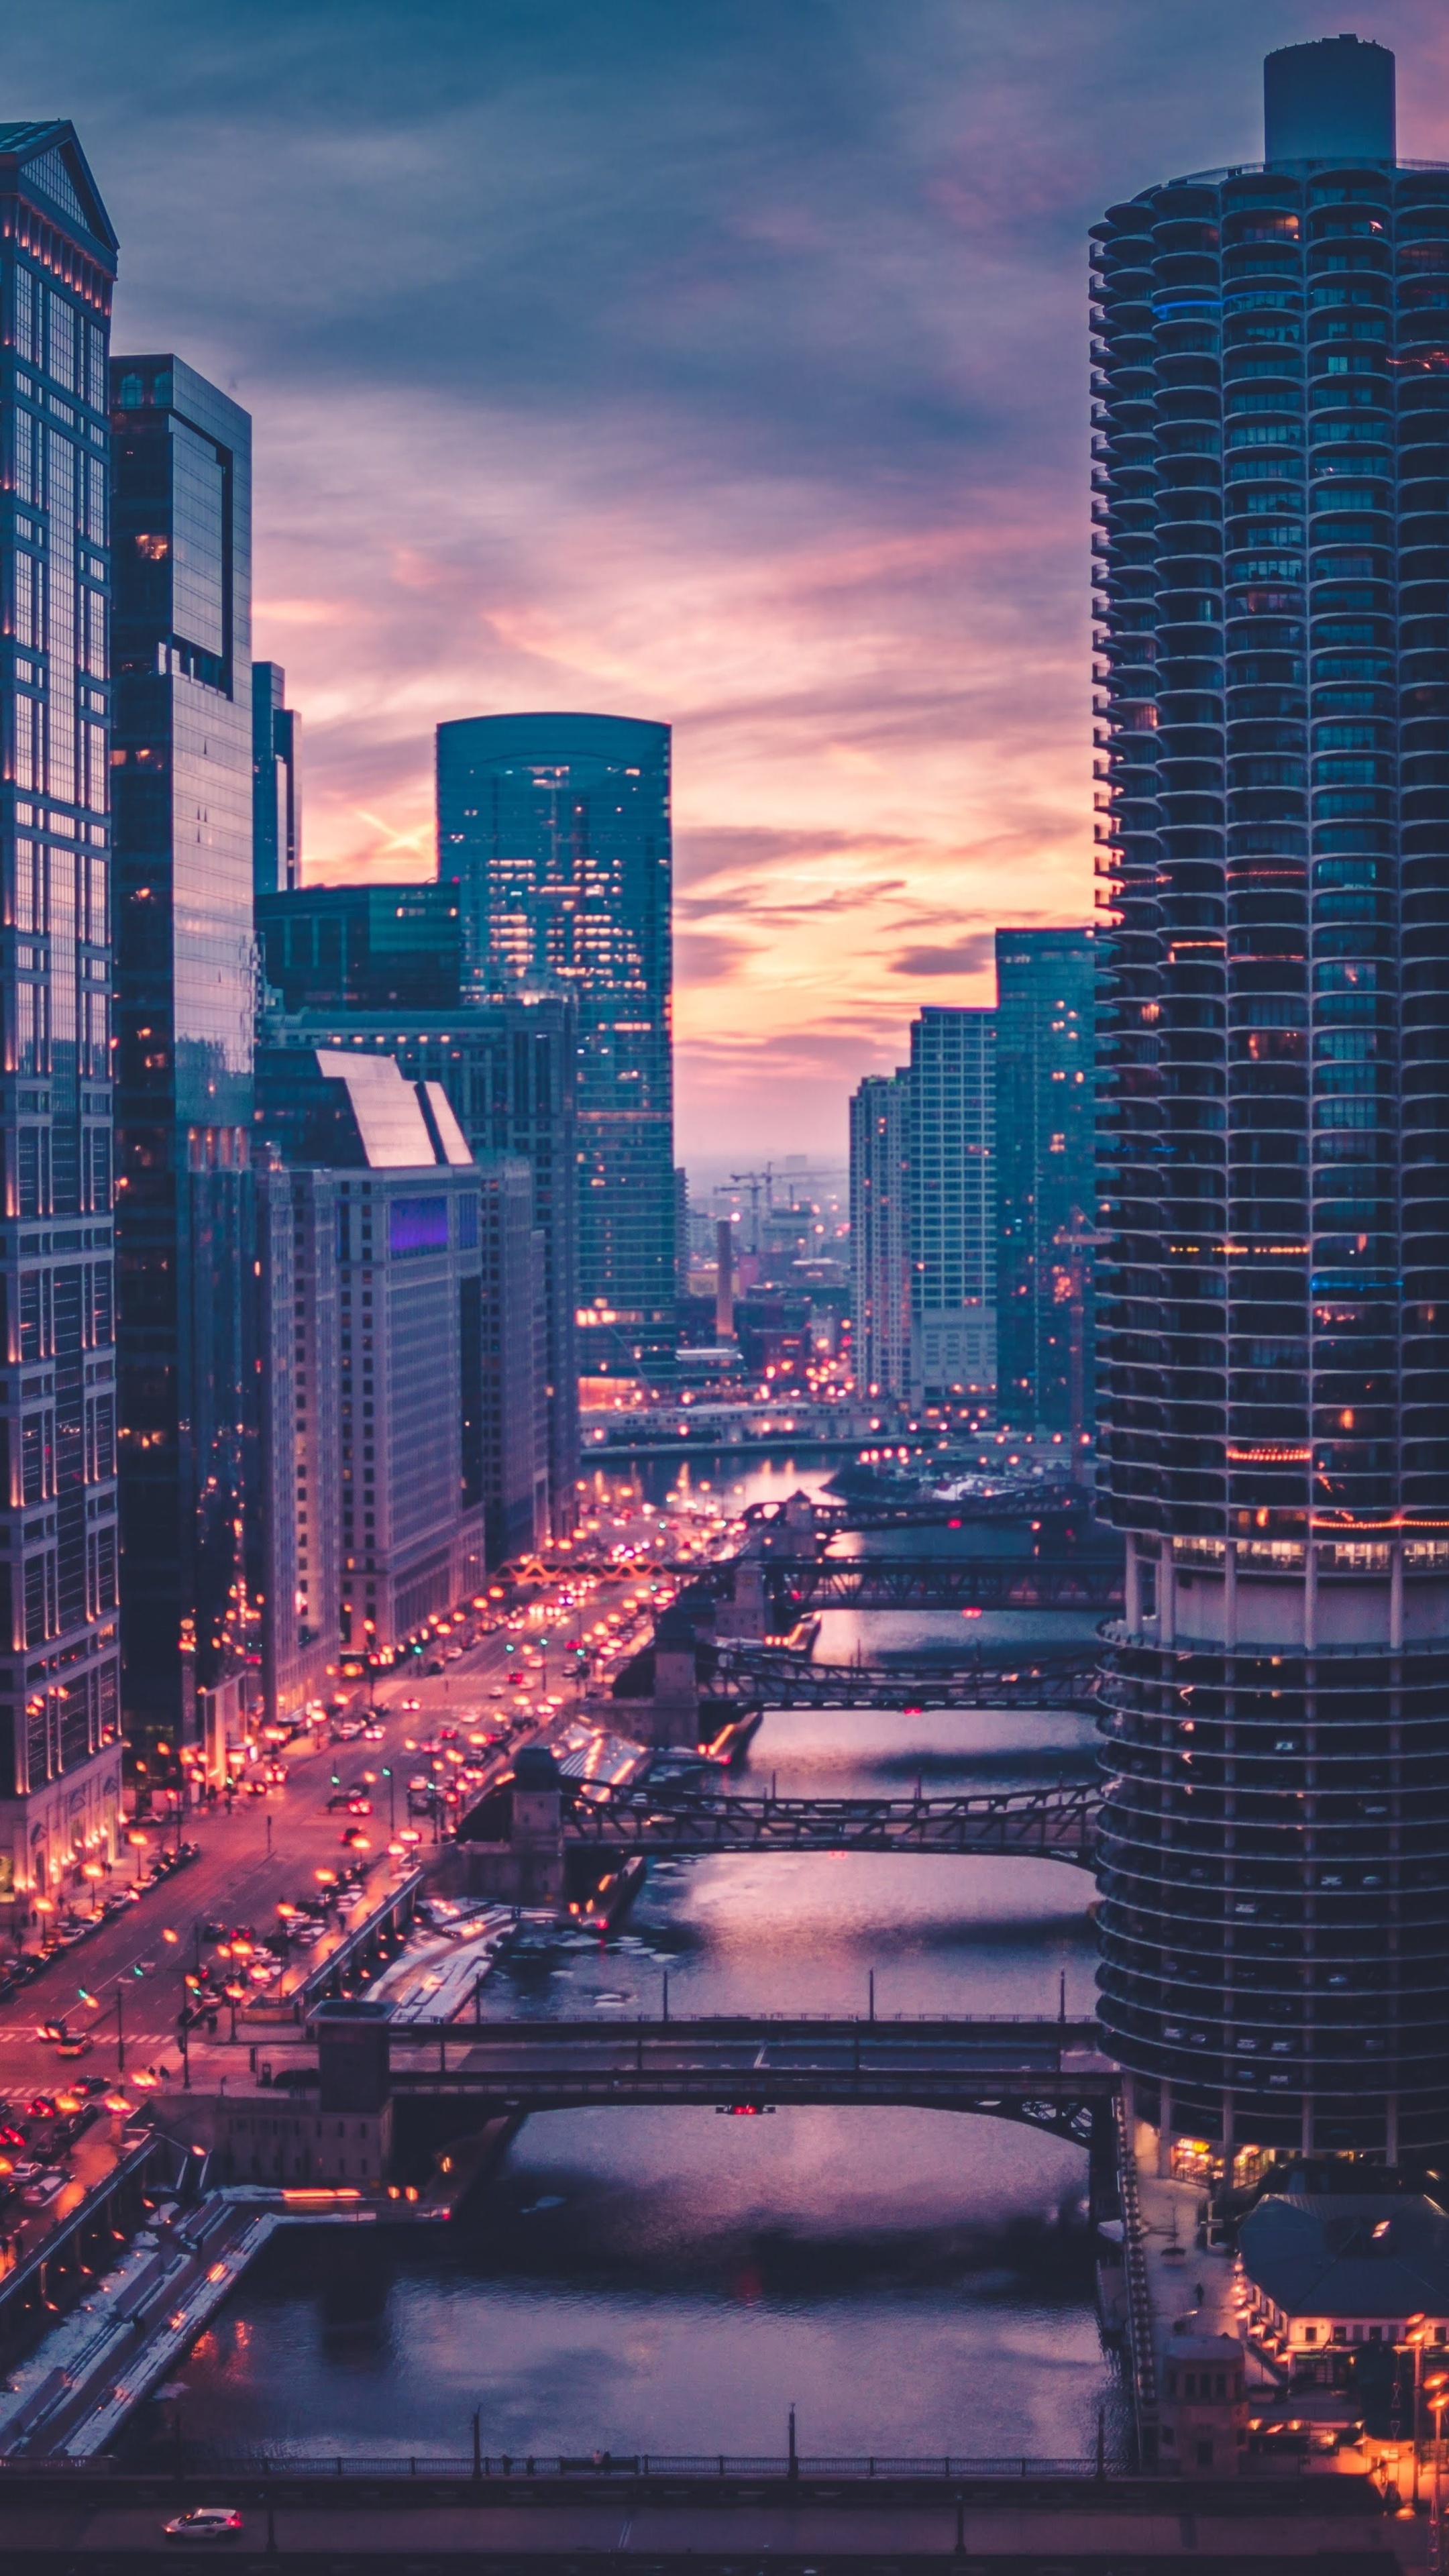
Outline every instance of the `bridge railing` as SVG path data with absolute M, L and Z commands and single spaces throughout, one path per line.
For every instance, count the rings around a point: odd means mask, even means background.
M 331 2479 L 544 2480 L 613 2478 L 811 2480 L 1082 2479 L 1133 2474 L 1127 2464 L 1114 2458 L 936 2455 L 843 2457 L 827 2455 L 621 2454 L 607 2451 L 573 2455 L 341 2455 L 325 2456 L 213 2453 L 182 2445 L 181 2460 L 168 2451 L 166 2469 L 204 2477 L 212 2483 Z M 146 2476 L 145 2463 L 97 2459 L 0 2459 L 0 2485 L 27 2477 L 114 2478 L 119 2474 Z

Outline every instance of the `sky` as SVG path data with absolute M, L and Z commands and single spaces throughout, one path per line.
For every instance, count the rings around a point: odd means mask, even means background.
M 1156 179 L 1260 155 L 1262 52 L 1350 26 L 1398 51 L 1400 155 L 1449 159 L 1449 11 L 1428 0 L 968 0 L 188 0 L 49 0 L 6 26 L 4 114 L 72 117 L 122 241 L 114 348 L 178 351 L 252 411 L 256 462 L 255 652 L 282 662 L 305 729 L 305 869 L 316 880 L 433 873 L 432 736 L 439 719 L 554 706 L 660 718 L 674 725 L 676 1039 L 680 1159 L 717 1167 L 792 1149 L 843 1160 L 848 1090 L 904 1058 L 908 1021 L 923 1004 L 990 1002 L 993 927 L 1088 920 L 1092 902 L 1086 233 L 1104 205 Z

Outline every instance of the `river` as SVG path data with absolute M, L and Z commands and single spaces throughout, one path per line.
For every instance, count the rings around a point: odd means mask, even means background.
M 942 2114 L 820 2108 L 745 2120 L 696 2111 L 607 2110 L 536 2117 L 446 2239 L 290 2229 L 260 2262 L 176 2375 L 177 2398 L 142 2412 L 132 2438 L 145 2447 L 180 2415 L 186 2440 L 214 2452 L 464 2453 L 475 2408 L 492 2453 L 782 2452 L 792 2403 L 802 2449 L 814 2454 L 1089 2455 L 1103 2407 L 1112 2439 L 1119 2398 L 1094 2322 L 1083 2155 L 1017 2124 Z M 491 2015 L 629 2015 L 659 2011 L 667 1973 L 671 2013 L 864 2011 L 872 1971 L 877 2013 L 1039 2013 L 1092 2008 L 1088 1880 L 1058 1863 L 989 1858 L 805 1854 L 658 1864 L 623 1934 L 604 1944 L 566 1939 L 502 1966 L 484 1992 Z M 1091 1727 L 1070 1714 L 772 1715 L 754 1742 L 749 1768 L 787 1791 L 830 1794 L 1028 1784 L 1084 1770 Z M 960 1619 L 828 1613 L 819 1655 L 947 1650 L 961 1637 Z M 824 1481 L 790 1462 L 708 1481 L 732 1502 Z M 1074 1633 L 1065 1620 L 974 1619 L 972 1645 Z

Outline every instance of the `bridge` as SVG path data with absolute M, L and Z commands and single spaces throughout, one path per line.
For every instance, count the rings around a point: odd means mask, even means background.
M 801 2106 L 904 2107 L 975 2113 L 1014 2119 L 1090 2148 L 1106 2190 L 1114 2168 L 1113 2104 L 1121 2080 L 1090 2021 L 1047 2019 L 891 2019 L 731 2016 L 722 2018 L 495 2024 L 438 2035 L 424 2051 L 392 2037 L 390 2082 L 395 2106 L 468 2104 L 471 2121 L 590 2107 L 703 2107 L 747 2115 Z M 410 2128 L 437 2127 L 415 2119 Z
M 738 1700 L 744 1706 L 768 1709 L 871 1709 L 913 1712 L 925 1709 L 1091 1710 L 1101 1687 L 1098 1669 L 1077 1653 L 1037 1655 L 1008 1665 L 973 1660 L 963 1663 L 901 1663 L 887 1668 L 853 1663 L 830 1664 L 749 1646 L 719 1647 L 706 1682 L 710 1697 Z
M 766 1579 L 772 1593 L 804 1612 L 835 1608 L 893 1611 L 952 1609 L 1063 1611 L 1106 1610 L 1123 1604 L 1123 1570 L 1119 1559 L 1036 1559 L 879 1556 L 846 1558 L 824 1556 L 813 1561 L 787 1560 L 766 1561 Z
M 942 1855 L 1001 1855 L 1046 1858 L 1092 1869 L 1100 1791 L 1096 1782 L 1071 1782 L 1048 1790 L 939 1797 L 818 1799 L 724 1794 L 671 1786 L 667 1793 L 646 1783 L 614 1788 L 571 1782 L 562 1821 L 566 1845 L 677 1856 L 718 1852 L 912 1852 Z

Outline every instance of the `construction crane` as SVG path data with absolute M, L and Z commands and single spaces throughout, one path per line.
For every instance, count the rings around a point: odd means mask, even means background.
M 773 1212 L 773 1185 L 774 1169 L 771 1163 L 761 1171 L 731 1173 L 730 1180 L 735 1187 L 748 1185 L 751 1193 L 751 1250 L 756 1254 L 760 1252 L 759 1222 L 759 1191 L 763 1183 L 767 1194 L 767 1212 Z

